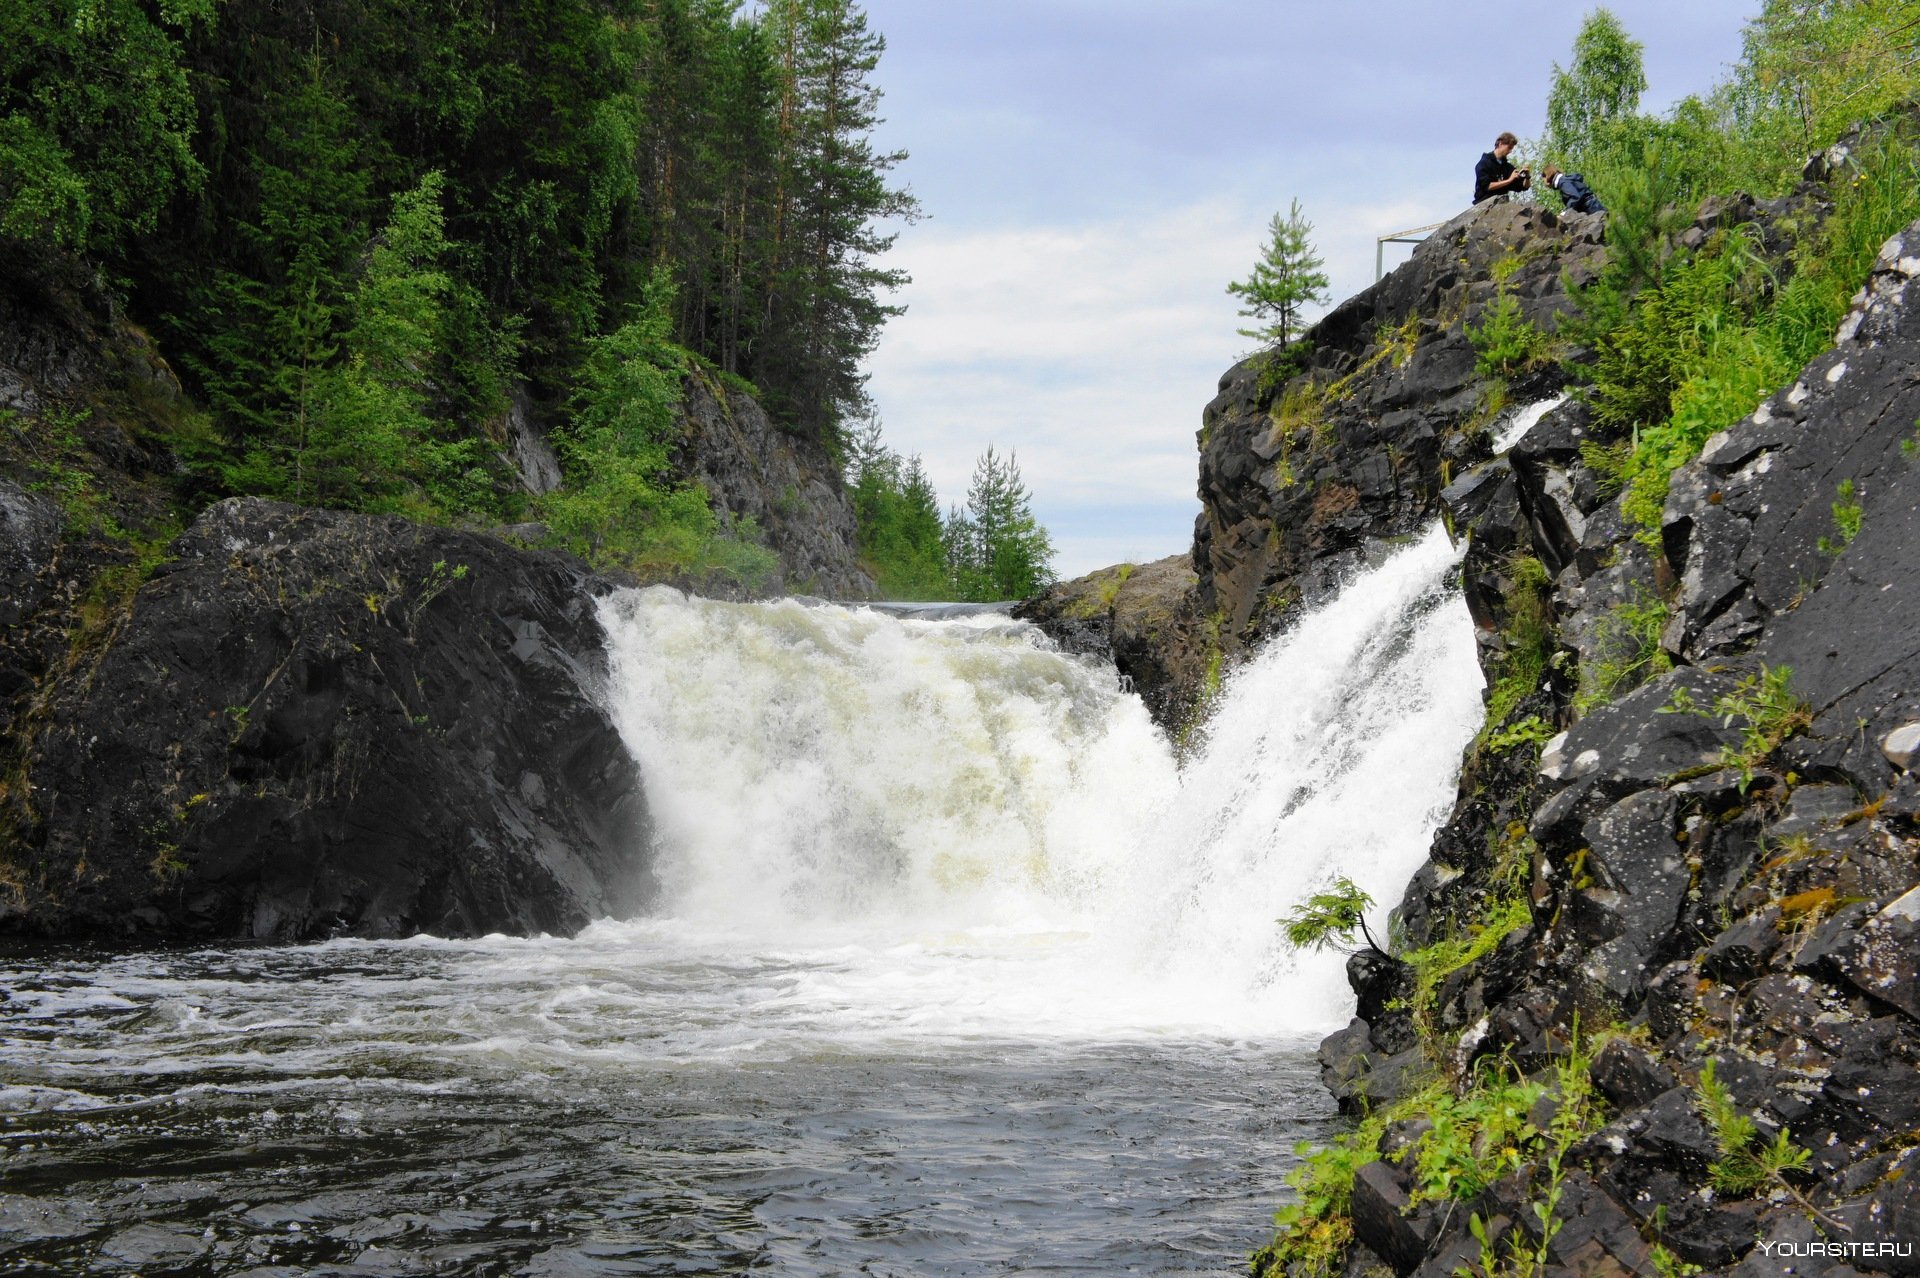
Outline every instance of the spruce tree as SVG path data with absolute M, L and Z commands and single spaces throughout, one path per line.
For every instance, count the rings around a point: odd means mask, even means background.
M 1001 458 L 991 445 L 978 461 L 969 488 L 965 511 L 949 517 L 947 535 L 949 560 L 961 598 L 985 601 L 1028 598 L 1055 580 L 1051 565 L 1054 553 L 1050 535 L 1033 514 L 1030 496 L 1013 453 Z
M 1243 299 L 1242 316 L 1271 320 L 1264 327 L 1238 330 L 1243 335 L 1268 344 L 1284 346 L 1303 326 L 1303 312 L 1308 305 L 1324 305 L 1328 299 L 1328 278 L 1322 268 L 1324 264 L 1311 242 L 1312 223 L 1304 218 L 1299 200 L 1294 199 L 1287 215 L 1274 214 L 1269 223 L 1270 236 L 1262 256 L 1247 279 L 1228 284 L 1227 291 Z

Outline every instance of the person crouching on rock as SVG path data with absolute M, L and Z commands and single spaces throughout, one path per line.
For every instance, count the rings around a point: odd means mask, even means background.
M 1482 155 L 1476 166 L 1473 204 L 1478 204 L 1493 198 L 1528 189 L 1531 182 L 1531 170 L 1523 167 L 1517 169 L 1507 158 L 1517 144 L 1517 138 L 1510 132 L 1502 132 L 1497 139 L 1493 150 Z
M 1586 183 L 1580 174 L 1565 172 L 1549 164 L 1543 170 L 1542 177 L 1545 184 L 1560 195 L 1569 211 L 1579 213 L 1604 213 L 1608 210 Z

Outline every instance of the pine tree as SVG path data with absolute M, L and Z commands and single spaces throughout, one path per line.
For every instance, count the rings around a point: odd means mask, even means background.
M 1328 278 L 1322 269 L 1324 260 L 1315 252 L 1309 236 L 1314 226 L 1304 218 L 1299 200 L 1294 199 L 1287 215 L 1274 214 L 1269 223 L 1270 236 L 1262 255 L 1247 280 L 1230 283 L 1226 291 L 1243 299 L 1242 316 L 1272 321 L 1262 328 L 1238 330 L 1242 335 L 1270 344 L 1284 346 L 1303 326 L 1302 314 L 1307 305 L 1324 305 L 1329 297 Z
M 437 355 L 451 281 L 441 266 L 448 250 L 441 207 L 444 178 L 436 171 L 394 201 L 392 216 L 374 241 L 348 307 L 352 322 L 341 339 L 342 361 L 316 377 L 310 421 L 298 448 L 297 496 L 326 504 L 375 508 L 388 507 L 408 483 L 449 490 L 476 458 L 476 440 L 438 441 L 428 412 L 431 369 Z
M 936 494 L 918 455 L 903 458 L 883 444 L 879 417 L 872 415 L 847 433 L 846 477 L 856 516 L 861 551 L 882 595 L 890 599 L 919 600 L 947 598 L 954 594 L 947 569 L 944 532 Z
M 868 29 L 866 15 L 850 0 L 773 0 L 766 14 L 783 77 L 776 165 L 777 195 L 762 382 L 781 414 L 803 432 L 823 439 L 867 405 L 861 362 L 873 349 L 884 321 L 902 308 L 881 302 L 880 295 L 906 283 L 905 273 L 873 264 L 894 240 L 875 225 L 888 218 L 913 219 L 919 207 L 910 193 L 889 187 L 886 176 L 905 156 L 905 152 L 877 152 L 872 143 L 881 91 L 870 79 L 886 46 L 884 38 Z
M 310 55 L 292 89 L 267 104 L 270 122 L 244 166 L 257 197 L 254 216 L 238 225 L 225 262 L 199 300 L 200 351 L 186 356 L 214 407 L 241 442 L 242 460 L 228 468 L 227 482 L 237 489 L 305 500 L 313 497 L 299 466 L 311 431 L 318 380 L 337 355 L 353 259 L 365 244 L 370 199 L 355 119 L 326 62 Z

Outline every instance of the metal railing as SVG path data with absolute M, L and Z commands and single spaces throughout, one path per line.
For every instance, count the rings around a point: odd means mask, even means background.
M 1376 248 L 1376 283 L 1382 278 L 1384 273 L 1384 248 L 1387 243 L 1401 243 L 1416 244 L 1422 241 L 1432 232 L 1445 225 L 1446 221 L 1442 221 L 1377 237 Z

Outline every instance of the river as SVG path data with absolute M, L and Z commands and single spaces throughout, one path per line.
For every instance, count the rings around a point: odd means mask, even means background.
M 1111 669 L 1056 653 L 1034 630 L 988 613 L 931 621 L 826 605 L 710 603 L 656 587 L 605 601 L 611 668 L 601 690 L 646 778 L 652 846 L 635 851 L 662 894 L 649 918 L 600 922 L 576 938 L 368 941 L 123 955 L 17 954 L 0 961 L 0 1262 L 19 1272 L 126 1274 L 1227 1274 L 1264 1240 L 1298 1141 L 1323 1137 L 1334 1118 L 1313 1066 L 1312 1046 L 1351 1012 L 1337 954 L 1297 955 L 1281 944 L 1274 919 L 1339 873 L 1391 904 L 1451 801 L 1458 754 L 1481 717 L 1470 621 L 1447 579 L 1454 553 L 1437 530 L 1358 578 L 1231 678 L 1185 768 Z

